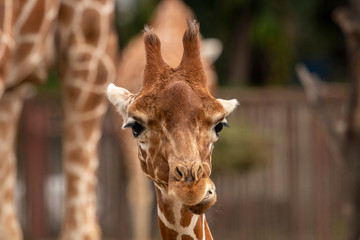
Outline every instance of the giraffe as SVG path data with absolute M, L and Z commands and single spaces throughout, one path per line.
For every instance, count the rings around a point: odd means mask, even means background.
M 65 240 L 100 239 L 101 233 L 96 214 L 96 189 L 97 181 L 96 174 L 99 162 L 97 155 L 97 145 L 101 135 L 101 124 L 103 116 L 107 108 L 107 103 L 103 93 L 108 83 L 114 81 L 116 77 L 116 70 L 115 63 L 117 51 L 117 40 L 113 25 L 114 0 L 81 0 L 77 1 L 67 0 L 5 0 L 0 2 L 0 179 L 1 183 L 0 190 L 0 239 L 6 239 L 19 240 L 23 238 L 21 229 L 17 219 L 14 198 L 16 171 L 16 161 L 14 150 L 17 120 L 19 116 L 29 83 L 41 83 L 45 81 L 49 69 L 56 68 L 60 76 L 63 95 L 64 116 L 63 163 L 67 188 L 65 203 L 65 210 L 60 238 Z
M 119 126 L 117 133 L 120 142 L 119 147 L 121 147 L 126 165 L 129 178 L 129 183 L 127 189 L 127 195 L 131 213 L 132 231 L 134 240 L 147 240 L 151 239 L 150 221 L 152 212 L 153 200 L 153 192 L 150 184 L 142 172 L 138 162 L 136 143 L 130 131 L 124 131 Z M 157 29 L 157 33 L 162 40 L 162 46 L 165 60 L 171 66 L 176 67 L 179 63 L 182 53 L 181 38 L 187 27 L 185 19 L 189 19 L 194 17 L 192 10 L 180 0 L 161 0 L 151 16 L 150 25 Z M 118 65 L 118 71 L 116 85 L 120 86 L 127 89 L 132 92 L 139 92 L 143 77 L 143 70 L 145 66 L 145 50 L 143 44 L 143 38 L 142 34 L 137 34 L 122 51 L 121 58 Z M 218 41 L 211 39 L 202 39 L 201 46 L 202 61 L 204 66 L 208 81 L 208 87 L 213 94 L 215 90 L 217 82 L 217 77 L 212 64 L 220 54 L 221 50 L 221 46 Z M 122 122 L 121 118 L 116 112 L 113 116 L 114 122 Z
M 123 128 L 130 128 L 138 146 L 138 156 L 142 170 L 149 179 L 154 183 L 157 200 L 158 220 L 161 235 L 163 239 L 213 239 L 204 214 L 216 201 L 216 188 L 210 178 L 211 170 L 211 155 L 214 143 L 219 137 L 220 133 L 224 126 L 228 126 L 226 118 L 236 107 L 239 103 L 234 99 L 230 100 L 216 99 L 209 93 L 205 72 L 201 61 L 200 50 L 199 27 L 196 21 L 188 21 L 188 27 L 183 36 L 183 55 L 179 65 L 174 68 L 169 66 L 162 57 L 160 38 L 156 35 L 154 30 L 146 27 L 144 31 L 144 39 L 146 58 L 143 83 L 139 92 L 135 94 L 123 88 L 110 84 L 106 93 L 110 102 L 123 118 Z

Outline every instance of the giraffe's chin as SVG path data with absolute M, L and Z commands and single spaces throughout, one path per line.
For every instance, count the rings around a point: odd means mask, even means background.
M 196 205 L 192 206 L 189 206 L 190 211 L 191 211 L 195 214 L 201 214 L 205 213 L 208 209 L 214 205 L 217 199 L 217 196 L 215 192 L 211 197 L 207 198 L 206 198 Z

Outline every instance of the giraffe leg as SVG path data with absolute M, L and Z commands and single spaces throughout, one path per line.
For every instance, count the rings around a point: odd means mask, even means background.
M 101 239 L 101 231 L 98 225 L 97 214 L 96 210 L 97 208 L 96 188 L 97 184 L 97 171 L 99 162 L 97 149 L 101 134 L 101 127 L 102 119 L 107 107 L 103 94 L 99 89 L 105 91 L 105 87 L 100 86 L 97 93 L 90 84 L 83 88 L 76 86 L 76 80 L 70 77 L 66 77 L 63 82 L 64 100 L 65 115 L 64 128 L 64 169 L 66 177 L 67 190 L 65 204 L 65 217 L 61 235 L 61 239 L 68 240 Z M 75 70 L 68 74 L 72 76 L 77 72 Z
M 98 164 L 99 164 L 97 147 L 101 136 L 101 125 L 104 114 L 107 108 L 107 103 L 105 99 L 105 89 L 108 83 L 114 81 L 116 76 L 115 65 L 115 57 L 117 53 L 117 42 L 112 27 L 113 1 L 106 1 L 103 5 L 97 1 L 66 1 L 60 10 L 60 24 L 59 28 L 62 60 L 60 67 L 60 72 L 62 79 L 62 87 L 64 95 L 63 101 L 65 115 L 64 138 L 64 166 L 67 187 L 65 203 L 65 214 L 60 239 L 65 240 L 96 240 L 101 239 L 101 230 L 98 223 L 97 214 L 97 202 L 96 193 Z M 62 22 L 62 16 L 75 16 L 71 25 L 66 21 Z M 72 9 L 77 9 L 74 15 Z
M 97 112 L 86 111 L 80 102 L 81 96 L 90 93 L 72 86 L 65 81 L 64 86 L 66 93 L 64 101 L 65 108 L 64 145 L 64 168 L 67 187 L 65 205 L 65 216 L 61 235 L 61 239 L 66 240 L 79 240 L 92 239 L 96 240 L 101 238 L 101 231 L 98 224 L 97 213 L 96 211 L 97 207 L 96 189 L 97 183 L 97 171 L 99 162 L 97 154 L 97 147 L 100 136 L 101 122 L 106 105 L 100 94 L 92 94 L 87 97 L 86 102 L 97 101 L 95 108 Z M 76 90 L 79 94 L 73 94 L 71 90 Z
M 82 83 L 86 86 L 78 86 L 78 80 L 75 76 L 82 73 L 69 67 L 69 71 L 63 82 L 65 119 L 64 124 L 64 168 L 66 176 L 67 190 L 66 198 L 65 215 L 61 236 L 63 240 L 101 239 L 101 232 L 98 223 L 96 209 L 97 204 L 96 195 L 98 161 L 98 145 L 101 135 L 101 125 L 104 114 L 107 108 L 107 103 L 104 97 L 105 88 L 107 84 L 106 77 L 102 78 L 96 78 L 95 83 L 91 79 L 94 74 L 90 71 L 85 71 L 85 75 L 86 82 Z M 94 68 L 100 76 L 107 73 L 101 71 L 101 64 Z M 96 82 L 101 79 L 101 83 Z
M 0 100 L 0 184 L 1 182 L 0 191 L 0 239 L 7 239 L 18 240 L 22 239 L 22 232 L 16 214 L 15 198 L 16 174 L 16 164 L 15 149 L 14 149 L 18 119 L 23 104 L 22 91 L 23 90 L 19 89 L 10 93 L 5 93 Z

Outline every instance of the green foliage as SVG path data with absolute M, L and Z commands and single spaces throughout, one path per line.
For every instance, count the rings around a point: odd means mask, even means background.
M 155 8 L 158 1 L 154 0 L 133 0 L 129 1 L 123 1 L 128 2 L 127 6 L 121 6 L 123 5 L 118 6 L 116 13 L 116 20 L 119 39 L 120 47 L 121 48 L 125 47 L 128 42 L 129 42 L 131 38 L 138 34 L 143 30 L 145 25 L 149 23 L 152 14 Z
M 269 11 L 269 9 L 264 9 L 262 13 L 257 16 L 254 20 L 252 26 L 252 41 L 259 47 L 267 46 L 266 45 L 267 42 L 271 42 L 273 43 L 275 39 L 277 39 L 280 34 L 282 34 L 281 21 L 281 20 L 278 15 L 276 15 L 274 11 Z
M 248 77 L 251 85 L 287 85 L 295 83 L 294 65 L 300 62 L 314 62 L 318 65 L 313 66 L 312 70 L 325 72 L 329 80 L 343 79 L 345 74 L 345 46 L 341 32 L 332 19 L 331 14 L 336 7 L 345 4 L 340 0 L 301 0 L 275 0 L 271 1 L 265 0 L 238 0 L 232 1 L 210 0 L 205 3 L 200 0 L 190 0 L 185 2 L 194 9 L 201 23 L 202 31 L 205 37 L 218 37 L 223 43 L 225 49 L 216 64 L 221 85 L 226 83 L 226 79 L 232 78 L 230 69 L 238 67 L 233 63 L 234 55 L 240 53 L 234 50 L 240 41 L 236 37 L 236 32 L 245 24 L 241 22 L 241 15 L 247 13 L 250 17 L 248 23 L 250 30 L 250 35 L 248 43 L 250 50 L 249 64 L 251 69 Z
M 258 10 L 256 15 L 254 15 L 251 27 L 251 41 L 255 52 L 259 52 L 262 57 L 262 65 L 264 66 L 263 71 L 265 71 L 264 78 L 261 82 L 267 85 L 287 85 L 291 80 L 291 70 L 293 70 L 295 50 L 293 26 L 293 19 L 291 14 L 292 10 L 285 1 L 279 0 L 272 3 L 264 2 Z
M 228 172 L 244 172 L 266 164 L 267 160 L 269 157 L 269 148 L 261 135 L 256 133 L 256 130 L 249 125 L 237 122 L 239 123 L 233 123 L 230 128 L 226 128 L 221 132 L 221 136 L 218 142 L 216 143 L 214 148 L 212 162 L 214 174 Z

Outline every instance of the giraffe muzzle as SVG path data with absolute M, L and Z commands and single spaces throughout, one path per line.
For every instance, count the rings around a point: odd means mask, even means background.
M 195 214 L 202 214 L 204 213 L 211 207 L 216 203 L 217 197 L 215 185 L 211 182 L 212 184 L 208 186 L 205 196 L 201 202 L 193 206 L 191 206 L 189 207 L 191 211 Z
M 189 163 L 183 162 L 175 164 L 175 166 L 171 168 L 172 177 L 170 177 L 169 186 L 169 191 L 175 198 L 180 200 L 183 204 L 187 206 L 196 214 L 200 214 L 204 212 L 213 205 L 216 201 L 216 189 L 214 184 L 205 172 L 203 167 L 199 161 Z

